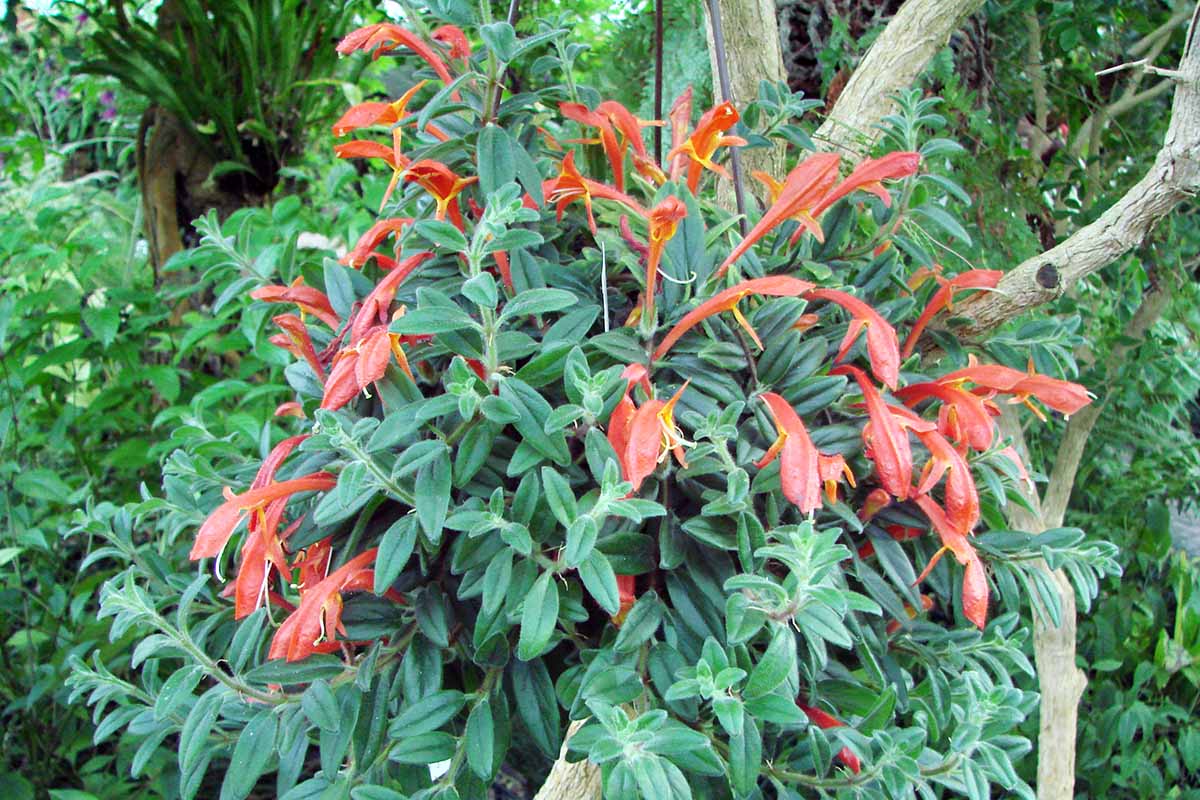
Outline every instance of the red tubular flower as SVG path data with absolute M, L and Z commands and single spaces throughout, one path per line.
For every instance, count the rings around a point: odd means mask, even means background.
M 872 372 L 877 379 L 890 389 L 895 390 L 898 384 L 900 357 L 898 339 L 894 328 L 870 305 L 845 292 L 829 289 L 816 289 L 806 294 L 806 298 L 826 300 L 842 307 L 853 317 L 834 361 L 841 361 L 865 328 L 867 336 L 867 348 Z
M 911 408 L 925 400 L 933 398 L 943 402 L 939 412 L 939 429 L 943 435 L 960 444 L 965 440 L 974 450 L 982 452 L 990 448 L 994 440 L 995 426 L 992 418 L 994 406 L 990 401 L 956 385 L 945 385 L 934 382 L 910 384 L 896 391 L 895 396 Z
M 892 619 L 886 626 L 886 634 L 890 636 L 898 632 L 902 624 L 897 620 Z M 927 595 L 920 595 L 920 603 L 922 607 L 922 611 L 927 611 L 931 610 L 934 604 L 933 599 Z M 915 619 L 918 614 L 917 610 L 910 604 L 905 602 L 903 607 L 907 615 L 910 619 Z
M 301 434 L 283 439 L 274 447 L 263 461 L 250 487 L 252 489 L 258 489 L 266 486 L 273 482 L 276 473 L 283 462 L 294 450 L 298 445 L 309 438 L 310 434 Z M 251 528 L 255 524 L 251 521 Z
M 343 608 L 342 592 L 371 589 L 374 579 L 372 568 L 378 549 L 372 548 L 357 556 L 302 593 L 300 605 L 284 622 L 276 632 L 269 648 L 268 659 L 286 658 L 289 662 L 301 660 L 315 653 L 336 651 L 340 646 L 336 640 L 336 633 L 346 634 L 340 618 Z
M 802 513 L 808 514 L 822 506 L 821 487 L 823 482 L 830 503 L 836 502 L 836 483 L 844 477 L 854 486 L 853 476 L 840 455 L 829 456 L 820 454 L 811 439 L 802 421 L 788 402 L 777 393 L 767 392 L 761 395 L 775 422 L 778 434 L 775 441 L 755 466 L 762 469 L 779 455 L 781 486 L 785 497 L 799 508 Z
M 690 84 L 675 100 L 669 113 L 669 117 L 671 132 L 671 155 L 668 155 L 669 171 L 670 180 L 678 180 L 688 162 L 687 157 L 681 150 L 686 138 L 691 115 L 691 108 L 693 91 Z
M 471 55 L 471 45 L 465 34 L 458 26 L 447 24 L 435 29 L 431 34 L 432 39 L 449 46 L 449 57 L 453 59 L 457 58 L 462 60 L 465 67 Z
M 390 333 L 386 324 L 380 324 L 368 329 L 354 345 L 343 348 L 336 356 L 328 379 L 325 384 L 325 391 L 320 407 L 324 409 L 335 410 L 342 407 L 370 384 L 382 378 L 392 357 L 396 358 L 399 365 L 409 377 L 413 377 L 409 364 L 400 344 L 402 336 Z
M 594 235 L 598 232 L 592 209 L 592 198 L 613 200 L 621 203 L 642 216 L 646 216 L 647 212 L 631 197 L 605 184 L 583 177 L 578 171 L 575 165 L 573 152 L 568 152 L 562 161 L 560 173 L 557 177 L 543 183 L 543 192 L 548 202 L 553 203 L 557 211 L 557 219 L 561 220 L 566 206 L 578 198 L 583 200 L 590 229 Z
M 841 727 L 845 727 L 845 723 L 820 709 L 797 702 L 797 704 L 806 715 L 811 723 L 824 730 Z M 856 775 L 861 771 L 861 762 L 857 755 L 847 746 L 839 750 L 838 759 Z
M 730 266 L 771 230 L 789 219 L 797 220 L 801 226 L 800 231 L 808 230 L 819 240 L 823 240 L 823 233 L 811 210 L 836 180 L 839 155 L 822 153 L 811 156 L 796 166 L 788 175 L 783 184 L 779 184 L 764 174 L 759 178 L 766 181 L 772 192 L 772 204 L 765 212 L 759 221 L 714 273 L 714 278 L 721 278 Z
M 627 616 L 629 611 L 636 602 L 636 578 L 632 575 L 617 575 L 616 578 L 618 587 L 619 607 L 618 613 L 613 618 L 614 624 L 620 626 Z
M 624 458 L 629 438 L 629 426 L 637 409 L 630 395 L 635 384 L 641 383 L 648 398 L 652 393 L 645 366 L 640 364 L 629 364 L 621 374 L 626 381 L 626 388 L 620 400 L 610 416 L 608 426 L 608 440 L 624 466 Z
M 256 509 L 251 518 L 251 530 L 243 545 L 239 570 L 233 585 L 235 601 L 235 619 L 240 619 L 254 612 L 269 595 L 269 588 L 271 573 L 287 575 L 290 569 L 281 543 L 299 527 L 301 519 L 296 519 L 282 534 L 278 530 L 288 498 L 283 498 L 267 504 L 266 509 Z
M 930 452 L 930 457 L 924 467 L 916 490 L 918 494 L 927 494 L 946 476 L 945 507 L 949 523 L 961 534 L 969 534 L 979 522 L 980 508 L 977 488 L 968 465 L 963 457 L 940 432 L 905 408 L 890 406 L 892 413 L 908 420 L 916 435 Z
M 560 102 L 559 109 L 562 115 L 582 125 L 597 128 L 601 137 L 597 140 L 570 140 L 582 143 L 598 143 L 602 145 L 613 172 L 613 181 L 617 191 L 624 192 L 624 159 L 626 148 L 619 143 L 615 132 L 607 115 L 598 111 L 592 111 L 582 104 L 570 102 Z
M 892 412 L 880 393 L 861 370 L 849 365 L 842 365 L 830 371 L 830 374 L 850 374 L 855 378 L 863 394 L 869 417 L 869 421 L 862 434 L 867 455 L 874 462 L 879 480 L 885 490 L 894 497 L 902 501 L 908 498 L 911 490 L 912 476 L 912 457 L 908 438 L 901 423 Z
M 404 217 L 383 219 L 376 222 L 363 234 L 359 238 L 354 247 L 341 259 L 340 263 L 356 268 L 362 267 L 370 257 L 380 255 L 374 251 L 387 237 L 393 234 L 399 234 L 405 227 L 413 222 L 413 218 Z
M 288 401 L 278 405 L 274 412 L 274 416 L 278 417 L 291 416 L 299 418 L 307 418 L 300 403 L 296 401 Z
M 225 491 L 226 502 L 213 511 L 201 526 L 189 556 L 191 560 L 219 556 L 244 514 L 263 507 L 272 501 L 306 491 L 325 491 L 336 486 L 336 477 L 326 472 L 317 472 L 300 478 L 269 484 L 235 496 L 227 487 Z
M 814 216 L 818 216 L 842 198 L 857 190 L 867 191 L 879 197 L 885 206 L 891 207 L 891 197 L 880 181 L 908 177 L 915 173 L 920 165 L 920 153 L 901 151 L 890 153 L 878 159 L 865 159 L 856 166 L 848 177 L 830 191 L 817 205 L 813 212 Z
M 339 137 L 358 129 L 374 125 L 392 125 L 404 119 L 408 104 L 416 94 L 428 81 L 422 80 L 415 84 L 396 100 L 391 102 L 381 102 L 373 101 L 356 104 L 346 111 L 332 127 L 333 135 Z
M 995 288 L 1004 273 L 998 270 L 969 270 L 949 280 L 939 279 L 941 284 L 912 328 L 905 342 L 902 355 L 905 359 L 911 355 L 921 335 L 935 315 L 944 309 L 951 308 L 955 292 L 971 289 Z
M 649 400 L 636 410 L 628 422 L 627 437 L 622 458 L 623 478 L 632 484 L 632 492 L 637 492 L 643 482 L 671 452 L 681 466 L 687 466 L 683 447 L 692 444 L 686 441 L 674 420 L 673 414 L 675 406 L 688 384 L 686 381 L 667 402 L 655 399 Z
M 284 333 L 270 337 L 272 343 L 287 350 L 297 357 L 306 361 L 318 379 L 323 382 L 326 375 L 317 356 L 306 325 L 299 317 L 291 314 L 274 316 L 272 320 Z
M 810 283 L 790 276 L 777 275 L 746 280 L 716 294 L 685 315 L 669 332 L 653 353 L 652 360 L 660 360 L 684 334 L 705 319 L 725 311 L 731 311 L 740 325 L 746 330 L 758 346 L 762 347 L 761 340 L 737 307 L 737 303 L 748 295 L 779 296 L 799 296 L 815 287 Z
M 327 296 L 319 290 L 303 285 L 303 278 L 297 278 L 290 286 L 273 285 L 263 286 L 251 292 L 251 298 L 270 303 L 295 303 L 303 313 L 311 314 L 319 319 L 332 329 L 337 330 L 341 323 L 340 319 L 333 310 Z
M 717 149 L 722 147 L 746 145 L 746 140 L 740 137 L 723 135 L 739 121 L 739 115 L 732 103 L 724 102 L 704 113 L 690 136 L 667 155 L 669 159 L 678 154 L 685 156 L 689 160 L 687 180 L 689 190 L 694 194 L 697 190 L 703 169 L 708 169 L 726 178 L 730 178 L 728 171 L 712 160 Z
M 913 499 L 926 515 L 943 542 L 943 548 L 936 553 L 917 580 L 918 584 L 931 571 L 944 552 L 950 550 L 965 568 L 962 590 L 964 615 L 982 631 L 986 624 L 989 589 L 983 564 L 974 548 L 963 534 L 959 532 L 949 520 L 944 510 L 929 495 L 918 495 Z
M 378 158 L 383 160 L 395 170 L 403 171 L 409 161 L 405 156 L 397 153 L 396 149 L 375 141 L 367 140 L 352 140 L 334 146 L 335 157 L 347 159 L 356 158 Z
M 675 196 L 669 196 L 649 212 L 649 245 L 646 268 L 645 297 L 644 315 L 648 321 L 653 322 L 658 267 L 663 250 L 667 243 L 676 233 L 679 221 L 687 215 L 686 205 Z
M 363 301 L 355 317 L 351 327 L 351 342 L 360 342 L 368 331 L 377 324 L 387 322 L 389 318 L 389 310 L 398 289 L 405 279 L 423 263 L 434 256 L 433 252 L 421 252 L 406 259 L 383 277 Z
M 362 27 L 346 35 L 337 47 L 337 52 L 343 56 L 358 50 L 374 51 L 372 57 L 376 59 L 399 46 L 406 46 L 424 60 L 447 86 L 454 81 L 446 65 L 433 49 L 412 32 L 392 23 L 381 23 Z M 456 101 L 460 98 L 456 92 L 453 97 Z
M 404 173 L 405 180 L 416 183 L 430 193 L 436 201 L 436 219 L 444 220 L 448 213 L 453 224 L 461 231 L 464 226 L 456 197 L 468 186 L 478 181 L 478 177 L 462 178 L 456 175 L 443 163 L 428 159 L 424 159 L 410 165 Z
M 1032 404 L 1030 398 L 1034 397 L 1047 406 L 1068 416 L 1077 412 L 1093 400 L 1085 388 L 1077 384 L 1037 374 L 1031 371 L 1027 373 L 1000 365 L 992 364 L 978 364 L 972 355 L 969 367 L 942 376 L 937 382 L 943 385 L 952 385 L 970 382 L 983 389 L 994 393 L 1013 394 L 1013 402 L 1023 403 L 1042 419 L 1046 419 L 1041 411 Z

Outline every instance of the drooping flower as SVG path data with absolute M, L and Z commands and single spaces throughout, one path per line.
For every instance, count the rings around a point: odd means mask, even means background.
M 244 515 L 264 506 L 271 501 L 309 491 L 326 491 L 336 486 L 336 477 L 326 472 L 317 472 L 299 478 L 273 483 L 249 490 L 240 495 L 235 494 L 227 487 L 225 491 L 226 501 L 212 512 L 201 526 L 189 556 L 191 560 L 219 556 Z
M 697 190 L 702 171 L 707 169 L 729 179 L 730 173 L 722 166 L 712 160 L 719 147 L 739 146 L 747 144 L 746 140 L 740 137 L 724 135 L 738 122 L 740 117 L 732 103 L 723 102 L 703 114 L 689 137 L 681 144 L 675 147 L 667 156 L 671 158 L 678 154 L 686 156 L 689 160 L 687 179 L 688 188 L 694 194 Z
M 985 451 L 991 447 L 995 436 L 995 424 L 992 418 L 1000 412 L 992 401 L 964 389 L 958 384 L 943 384 L 939 382 L 925 382 L 908 385 L 896 391 L 895 396 L 911 408 L 930 398 L 941 401 L 938 425 L 942 435 L 960 444 L 964 441 L 977 451 Z
M 433 252 L 421 252 L 405 259 L 383 277 L 363 300 L 351 326 L 351 342 L 359 342 L 375 325 L 389 321 L 389 311 L 398 288 L 419 266 L 434 256 Z
M 377 553 L 377 548 L 371 548 L 353 558 L 319 582 L 302 592 L 300 605 L 284 622 L 275 633 L 268 652 L 268 659 L 284 658 L 288 661 L 299 661 L 315 653 L 336 651 L 340 646 L 336 640 L 337 633 L 346 634 L 340 618 L 344 604 L 342 592 L 367 590 L 373 587 L 374 572 L 371 568 Z
M 918 494 L 928 494 L 945 476 L 947 480 L 945 491 L 945 507 L 947 518 L 957 531 L 965 535 L 970 533 L 979 522 L 980 508 L 977 488 L 967 462 L 954 446 L 937 430 L 930 426 L 906 408 L 889 406 L 893 414 L 910 421 L 914 433 L 930 453 L 930 457 L 923 468 L 916 490 Z
M 580 174 L 575 164 L 573 152 L 568 152 L 562 161 L 559 176 L 543 182 L 543 192 L 547 202 L 554 204 L 557 211 L 557 219 L 561 220 L 567 205 L 578 199 L 583 200 L 590 230 L 594 235 L 598 231 L 593 214 L 592 205 L 593 198 L 612 200 L 623 204 L 640 215 L 645 216 L 647 212 L 631 197 L 605 184 L 586 178 Z
M 681 149 L 686 139 L 690 120 L 693 91 L 690 85 L 674 100 L 668 116 L 671 132 L 671 149 L 668 156 L 669 176 L 671 180 L 678 180 L 689 161 L 686 155 Z
M 1069 416 L 1077 412 L 1092 401 L 1092 397 L 1084 387 L 1078 384 L 1041 375 L 1032 371 L 1024 372 L 998 364 L 978 364 L 972 354 L 968 367 L 947 374 L 937 380 L 943 385 L 952 385 L 973 382 L 977 388 L 996 393 L 1013 395 L 1012 402 L 1025 404 L 1040 418 L 1044 420 L 1046 416 L 1029 399 L 1035 398 L 1050 408 Z
M 332 127 L 332 134 L 339 137 L 361 128 L 376 125 L 393 125 L 405 117 L 407 106 L 413 97 L 428 81 L 422 80 L 415 84 L 399 98 L 393 102 L 371 101 L 356 104 L 347 110 Z
M 718 268 L 714 274 L 714 278 L 722 278 L 730 266 L 770 231 L 788 219 L 796 220 L 801 225 L 796 234 L 808 229 L 818 240 L 823 240 L 823 232 L 811 211 L 836 180 L 839 155 L 821 153 L 809 157 L 793 168 L 781 185 L 761 172 L 757 177 L 767 183 L 772 195 L 772 203 L 758 222 Z
M 664 248 L 669 240 L 675 235 L 679 222 L 687 215 L 687 206 L 675 196 L 668 196 L 649 212 L 649 244 L 646 267 L 644 317 L 652 324 L 654 319 L 655 299 L 658 268 Z
M 829 374 L 848 374 L 855 378 L 863 395 L 868 413 L 869 421 L 862 433 L 867 455 L 874 463 L 879 480 L 885 490 L 898 500 L 904 501 L 910 494 L 912 481 L 912 458 L 910 444 L 902 422 L 894 415 L 878 390 L 861 370 L 850 365 L 843 365 L 831 370 Z
M 412 164 L 404 171 L 405 181 L 417 183 L 434 197 L 436 204 L 436 219 L 443 220 L 449 215 L 451 222 L 462 231 L 464 226 L 457 199 L 458 195 L 468 186 L 478 182 L 478 177 L 463 178 L 458 176 L 443 163 L 429 159 L 423 159 Z
M 469 61 L 471 54 L 471 46 L 467 37 L 460 27 L 450 24 L 445 24 L 435 29 L 431 34 L 432 39 L 449 46 L 449 58 L 454 59 L 461 59 L 465 67 Z
M 614 184 L 619 192 L 625 191 L 624 166 L 626 153 L 632 147 L 635 167 L 645 178 L 661 184 L 665 176 L 646 150 L 641 134 L 642 127 L 663 125 L 660 121 L 639 119 L 619 102 L 610 100 L 601 102 L 593 112 L 581 104 L 568 102 L 560 103 L 560 112 L 569 119 L 598 130 L 600 138 L 596 140 L 581 140 L 585 143 L 601 143 L 613 171 Z
M 912 328 L 905 342 L 902 356 L 907 359 L 912 353 L 920 337 L 931 320 L 942 310 L 951 308 L 955 292 L 981 288 L 990 289 L 995 288 L 1004 273 L 998 270 L 968 270 L 948 280 L 937 278 L 941 284 Z
M 882 184 L 882 180 L 897 179 L 910 176 L 916 172 L 919 167 L 921 156 L 916 152 L 899 151 L 891 153 L 877 159 L 868 158 L 857 164 L 848 177 L 831 190 L 821 200 L 813 210 L 814 216 L 818 216 L 839 200 L 857 190 L 863 190 L 878 196 L 886 207 L 891 205 L 891 197 Z
M 445 63 L 435 51 L 415 34 L 393 23 L 379 23 L 362 27 L 346 35 L 337 46 L 337 52 L 343 56 L 358 50 L 373 51 L 372 56 L 374 60 L 399 46 L 408 47 L 428 64 L 445 84 L 450 85 L 454 80 Z
M 986 624 L 989 589 L 983 564 L 974 548 L 963 534 L 959 532 L 949 520 L 944 510 L 929 495 L 917 495 L 914 500 L 926 515 L 943 542 L 943 546 L 932 558 L 917 580 L 918 584 L 930 572 L 944 553 L 949 550 L 965 569 L 962 587 L 962 595 L 964 616 L 982 630 Z
M 845 476 L 853 486 L 853 477 L 841 456 L 827 456 L 819 453 L 802 421 L 790 404 L 781 396 L 771 391 L 761 395 L 769 410 L 777 428 L 777 438 L 755 466 L 761 469 L 780 456 L 781 487 L 785 497 L 806 515 L 822 506 L 821 489 L 823 481 L 831 504 L 836 501 L 836 482 Z
M 310 314 L 318 318 L 333 330 L 337 330 L 342 322 L 334 311 L 327 296 L 319 290 L 303 285 L 303 277 L 299 277 L 288 286 L 270 285 L 261 287 L 251 292 L 251 298 L 270 303 L 295 303 L 304 314 Z
M 306 325 L 299 317 L 291 314 L 274 316 L 272 320 L 284 333 L 272 336 L 269 340 L 274 344 L 290 352 L 297 357 L 303 359 L 309 366 L 318 379 L 323 382 L 325 374 L 318 358 Z
M 408 217 L 388 218 L 379 220 L 360 236 L 353 248 L 342 257 L 340 263 L 356 268 L 362 267 L 370 257 L 381 255 L 374 250 L 389 236 L 393 234 L 398 234 L 407 226 L 413 224 L 413 219 Z
M 685 315 L 669 332 L 655 350 L 652 359 L 660 360 L 684 334 L 705 319 L 722 312 L 731 311 L 737 321 L 761 349 L 761 340 L 737 307 L 738 302 L 750 295 L 789 297 L 800 296 L 814 288 L 814 284 L 789 276 L 776 275 L 746 280 L 716 294 Z
M 835 303 L 849 312 L 852 318 L 835 359 L 840 362 L 865 328 L 867 337 L 867 347 L 872 373 L 889 389 L 895 390 L 898 384 L 900 357 L 898 339 L 894 328 L 870 305 L 847 293 L 831 289 L 816 289 L 806 294 L 806 298 L 824 300 Z
M 632 485 L 632 492 L 637 492 L 646 478 L 650 476 L 669 453 L 673 453 L 678 463 L 686 468 L 684 446 L 690 444 L 685 440 L 674 419 L 674 408 L 689 383 L 685 382 L 668 401 L 649 399 L 629 417 L 623 455 L 619 452 L 625 480 Z
M 811 723 L 824 730 L 841 727 L 845 727 L 845 723 L 835 717 L 820 709 L 801 703 L 797 700 L 797 704 L 806 715 Z M 848 746 L 844 746 L 838 753 L 838 759 L 849 769 L 857 775 L 861 770 L 861 762 L 858 756 Z

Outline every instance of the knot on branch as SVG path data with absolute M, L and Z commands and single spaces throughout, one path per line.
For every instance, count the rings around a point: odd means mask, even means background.
M 1038 269 L 1035 277 L 1038 285 L 1046 289 L 1051 290 L 1057 289 L 1060 285 L 1061 279 L 1058 269 L 1052 264 L 1048 262 L 1041 265 Z

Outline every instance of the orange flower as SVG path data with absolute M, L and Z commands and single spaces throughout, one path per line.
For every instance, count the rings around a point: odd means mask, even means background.
M 562 219 L 566 206 L 575 200 L 582 199 L 586 212 L 590 230 L 596 235 L 597 229 L 592 208 L 592 198 L 612 200 L 623 204 L 640 215 L 645 216 L 647 212 L 631 197 L 605 184 L 583 177 L 578 171 L 575 165 L 573 152 L 568 152 L 561 163 L 560 173 L 556 178 L 543 182 L 543 192 L 547 201 L 556 206 L 558 220 Z
M 872 373 L 890 389 L 895 390 L 898 384 L 900 358 L 898 340 L 895 330 L 883 317 L 868 304 L 844 292 L 830 289 L 817 289 L 807 293 L 805 298 L 825 300 L 839 305 L 851 314 L 852 318 L 835 359 L 840 362 L 865 328 L 867 335 L 867 347 Z
M 902 355 L 905 359 L 911 355 L 921 335 L 934 316 L 942 310 L 951 308 L 954 292 L 963 290 L 983 288 L 990 289 L 995 288 L 1004 273 L 998 270 L 968 270 L 948 280 L 936 277 L 941 285 L 931 298 L 928 304 L 912 328 L 905 342 Z
M 428 63 L 443 82 L 448 85 L 454 81 L 446 65 L 433 49 L 412 32 L 392 23 L 380 23 L 362 27 L 346 35 L 338 45 L 337 50 L 338 54 L 346 55 L 357 50 L 373 51 L 373 59 L 378 59 L 381 55 L 394 49 L 398 46 L 406 46 Z M 455 92 L 454 99 L 459 100 L 459 95 Z
M 453 224 L 461 231 L 464 226 L 456 197 L 468 186 L 478 181 L 478 177 L 462 178 L 453 173 L 444 163 L 429 159 L 424 159 L 410 165 L 404 174 L 405 180 L 417 183 L 434 197 L 436 204 L 436 219 L 444 220 L 448 213 Z
M 457 58 L 462 60 L 465 68 L 471 54 L 471 45 L 465 34 L 458 26 L 447 24 L 435 29 L 431 34 L 431 38 L 450 47 L 449 55 L 451 59 Z
M 823 233 L 813 214 L 812 210 L 837 179 L 837 168 L 840 158 L 834 154 L 816 154 L 806 159 L 795 167 L 781 185 L 762 172 L 755 175 L 771 189 L 772 203 L 759 221 L 714 273 L 714 278 L 721 278 L 730 266 L 771 230 L 790 218 L 801 223 L 794 241 L 802 230 L 809 230 L 819 241 L 823 240 Z
M 677 146 L 668 154 L 668 159 L 678 154 L 686 156 L 690 161 L 687 178 L 688 187 L 692 194 L 696 192 L 703 169 L 708 169 L 726 178 L 730 177 L 727 170 L 712 160 L 717 149 L 721 147 L 746 145 L 746 140 L 740 137 L 723 135 L 739 121 L 739 115 L 732 103 L 724 102 L 707 111 L 701 117 L 691 135 L 681 144 Z
M 935 381 L 907 385 L 895 392 L 897 398 L 910 407 L 915 407 L 923 401 L 932 398 L 941 401 L 942 405 L 939 411 L 939 430 L 947 437 L 961 445 L 964 441 L 974 449 L 981 452 L 990 448 L 994 440 L 995 427 L 992 417 L 1000 412 L 993 402 L 966 390 L 957 384 L 942 384 Z
M 317 472 L 300 478 L 274 483 L 251 489 L 240 495 L 236 495 L 227 487 L 225 491 L 226 502 L 213 511 L 201 526 L 189 556 L 191 560 L 219 556 L 244 515 L 264 507 L 273 500 L 290 497 L 299 492 L 328 490 L 336 486 L 336 477 L 326 472 Z
M 790 404 L 780 395 L 767 391 L 760 396 L 766 404 L 776 425 L 778 437 L 755 466 L 761 469 L 780 456 L 780 473 L 781 487 L 785 497 L 799 508 L 802 513 L 807 514 L 821 507 L 821 486 L 824 481 L 827 494 L 831 503 L 836 501 L 836 483 L 843 475 L 854 485 L 853 476 L 841 456 L 826 456 L 819 453 L 800 418 Z
M 366 102 L 357 104 L 348 109 L 332 127 L 332 135 L 340 137 L 360 128 L 375 125 L 392 125 L 404 119 L 408 104 L 414 96 L 428 81 L 422 80 L 411 87 L 399 98 L 392 102 Z
M 799 296 L 814 288 L 813 284 L 789 276 L 778 275 L 746 280 L 718 293 L 685 315 L 669 332 L 653 353 L 652 360 L 660 360 L 684 334 L 705 319 L 725 311 L 731 311 L 737 321 L 749 334 L 758 346 L 762 348 L 761 340 L 737 307 L 737 303 L 747 295 L 783 296 Z
M 936 552 L 917 580 L 921 582 L 936 565 L 941 556 L 948 550 L 954 554 L 956 559 L 966 568 L 962 586 L 962 595 L 964 615 L 981 630 L 985 627 L 989 594 L 989 589 L 983 564 L 974 548 L 968 541 L 950 522 L 944 510 L 928 495 L 918 495 L 913 499 L 926 515 L 943 542 L 943 547 Z
M 389 235 L 398 234 L 408 225 L 412 224 L 413 218 L 404 217 L 383 219 L 376 222 L 360 237 L 353 248 L 341 259 L 340 263 L 356 268 L 363 266 L 370 257 L 381 255 L 374 251 Z
M 901 151 L 890 153 L 878 159 L 865 159 L 856 166 L 848 177 L 829 192 L 817 205 L 813 212 L 814 216 L 818 216 L 842 198 L 859 189 L 874 194 L 880 198 L 884 205 L 890 207 L 892 198 L 880 181 L 907 177 L 915 173 L 920 165 L 920 153 Z
M 298 277 L 290 286 L 273 285 L 263 286 L 251 292 L 251 298 L 270 303 L 295 303 L 303 313 L 314 315 L 332 329 L 337 330 L 342 322 L 334 311 L 326 295 L 319 290 L 303 285 L 303 277 Z
M 669 196 L 649 212 L 649 243 L 646 270 L 644 317 L 653 325 L 654 311 L 658 267 L 665 244 L 676 234 L 679 221 L 687 215 L 686 205 L 675 196 Z
M 632 491 L 637 492 L 644 480 L 652 474 L 670 451 L 680 465 L 686 467 L 686 460 L 683 447 L 692 443 L 686 441 L 674 420 L 673 409 L 690 381 L 684 383 L 667 403 L 656 399 L 647 400 L 628 420 L 627 435 L 623 453 L 617 452 L 621 461 L 624 479 L 632 484 Z
M 278 346 L 305 360 L 319 380 L 323 382 L 325 374 L 316 353 L 306 325 L 299 317 L 291 314 L 274 316 L 272 321 L 285 333 L 270 337 L 269 341 Z
M 910 445 L 902 423 L 892 412 L 880 393 L 861 370 L 849 365 L 842 365 L 830 371 L 830 374 L 850 374 L 856 380 L 863 395 L 870 421 L 863 430 L 862 435 L 868 458 L 874 462 L 879 480 L 885 490 L 899 500 L 905 500 L 910 495 L 912 478 L 912 459 Z
M 374 572 L 370 567 L 375 559 L 378 549 L 372 548 L 360 554 L 302 593 L 299 607 L 284 622 L 275 633 L 268 652 L 268 659 L 285 658 L 289 661 L 297 661 L 319 652 L 332 652 L 340 648 L 335 635 L 346 633 L 341 621 L 343 606 L 342 592 L 371 589 L 374 579 Z
M 671 150 L 668 158 L 670 179 L 675 181 L 679 178 L 688 162 L 687 156 L 681 149 L 686 140 L 688 126 L 690 119 L 693 90 L 690 84 L 675 100 L 669 113 L 669 117 L 671 132 Z
M 982 389 L 991 393 L 1013 394 L 1013 403 L 1024 403 L 1041 419 L 1045 419 L 1044 413 L 1032 404 L 1031 398 L 1036 398 L 1045 405 L 1068 416 L 1077 412 L 1093 401 L 1091 396 L 1082 385 L 1037 374 L 1031 368 L 1027 373 L 1001 365 L 991 364 L 978 364 L 972 354 L 968 367 L 942 376 L 937 382 L 943 385 L 960 385 L 966 381 L 976 384 L 976 392 Z

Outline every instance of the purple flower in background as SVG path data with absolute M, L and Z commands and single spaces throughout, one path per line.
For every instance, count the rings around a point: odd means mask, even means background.
M 101 104 L 109 108 L 115 107 L 115 96 L 112 90 L 106 90 L 99 97 Z
M 101 119 L 108 121 L 114 120 L 117 114 L 115 107 L 107 107 L 100 115 Z
M 78 14 L 75 18 L 75 22 L 81 26 L 89 20 L 89 15 L 85 12 Z
M 65 87 L 59 87 L 54 92 L 54 99 L 58 102 L 66 102 L 70 97 L 70 91 Z

